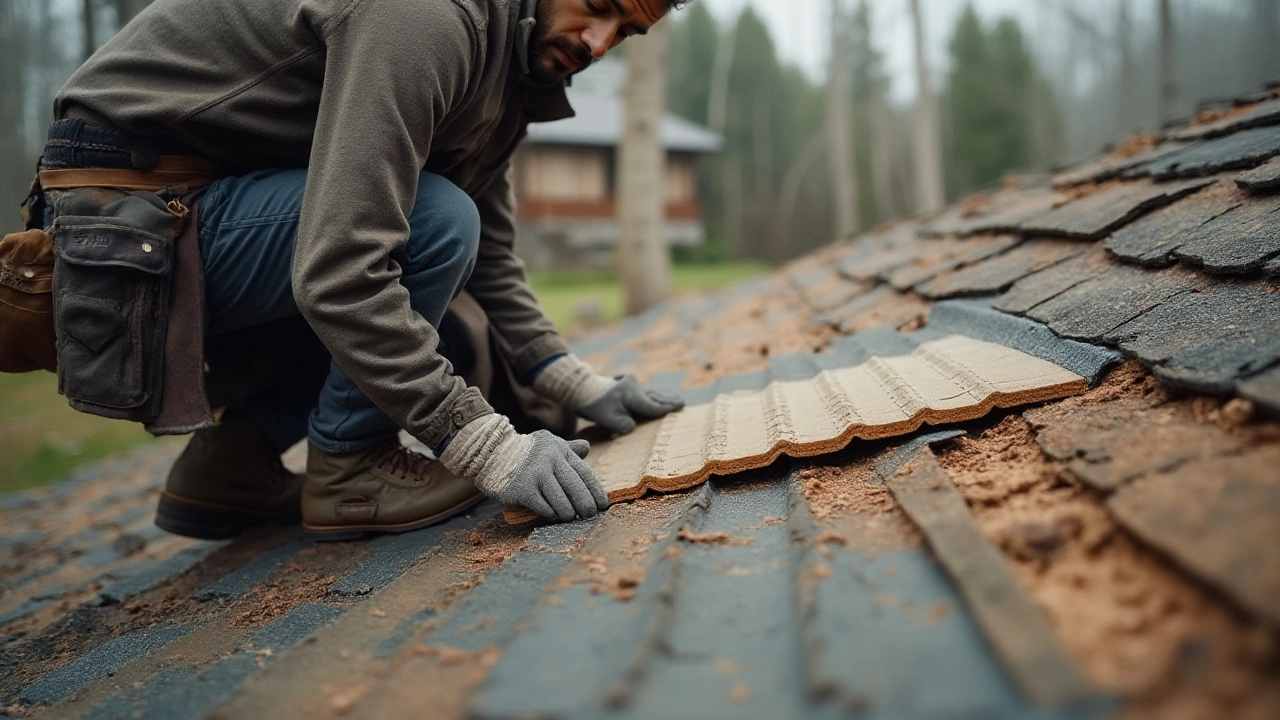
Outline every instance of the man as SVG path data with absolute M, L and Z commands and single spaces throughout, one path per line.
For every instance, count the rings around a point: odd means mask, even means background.
M 300 497 L 303 526 L 318 540 L 411 530 L 448 518 L 487 496 L 555 520 L 591 517 L 608 506 L 607 494 L 583 460 L 589 446 L 540 430 L 522 435 L 437 353 L 438 330 L 452 299 L 465 287 L 487 314 L 498 349 L 518 378 L 538 394 L 614 433 L 629 432 L 638 419 L 660 417 L 683 403 L 642 390 L 633 378 L 601 378 L 573 354 L 538 307 L 515 254 L 510 158 L 528 123 L 567 117 L 564 81 L 631 35 L 642 34 L 678 3 L 670 0 L 158 0 L 102 48 L 71 78 L 55 100 L 55 117 L 41 168 L 157 169 L 155 154 L 195 155 L 216 162 L 227 175 L 205 188 L 197 213 L 211 384 L 228 390 L 221 423 L 198 430 L 170 474 L 156 520 L 163 528 L 198 537 L 228 537 L 255 523 L 295 518 Z M 76 280 L 77 265 L 159 273 L 157 242 L 130 236 L 151 221 L 129 221 L 100 195 L 49 193 L 63 289 L 55 288 L 61 386 L 72 400 L 114 414 L 116 388 L 75 381 L 83 366 L 101 365 L 128 331 L 103 337 L 102 323 L 83 320 L 108 305 L 80 287 L 102 279 Z M 246 347 L 252 356 L 284 356 L 297 369 L 244 397 L 252 370 L 236 375 Z M 309 441 L 306 474 L 299 481 L 280 467 L 279 453 L 304 435 Z M 400 427 L 434 450 L 438 464 L 399 445 Z M 145 215 L 161 205 L 128 193 L 111 197 Z M 327 351 L 319 374 L 307 345 L 311 329 Z M 175 216 L 175 235 L 186 212 L 181 198 L 160 192 Z M 132 295 L 107 299 L 134 318 Z M 310 331 L 296 333 L 299 315 Z

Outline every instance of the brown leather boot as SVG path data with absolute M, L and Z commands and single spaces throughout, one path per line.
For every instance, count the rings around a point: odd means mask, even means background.
M 313 539 L 324 541 L 356 539 L 367 533 L 402 533 L 442 522 L 470 508 L 483 499 L 482 493 L 471 483 L 452 474 L 441 464 L 402 446 L 396 437 L 363 451 L 339 454 L 326 452 L 309 444 L 301 504 L 304 528 Z
M 278 454 L 255 423 L 239 412 L 228 409 L 217 426 L 196 431 L 171 469 L 157 508 L 156 525 L 169 532 L 194 538 L 216 540 L 232 538 L 252 526 L 264 524 L 286 524 L 298 521 L 301 478 L 285 469 Z

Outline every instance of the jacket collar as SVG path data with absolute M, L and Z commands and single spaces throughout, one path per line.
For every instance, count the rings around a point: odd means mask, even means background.
M 537 0 L 522 0 L 516 30 L 514 49 L 520 68 L 520 83 L 529 91 L 524 106 L 524 116 L 530 122 L 548 122 L 573 117 L 575 113 L 565 93 L 567 82 L 559 82 L 552 85 L 537 85 L 529 80 L 530 44 L 533 32 L 537 22 L 536 17 Z

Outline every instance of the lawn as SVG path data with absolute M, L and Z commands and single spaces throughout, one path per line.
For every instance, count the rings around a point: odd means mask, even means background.
M 65 477 L 75 467 L 154 440 L 139 424 L 96 417 L 72 410 L 56 391 L 56 375 L 43 371 L 20 374 L 0 374 L 0 456 L 5 459 L 0 465 L 0 493 L 36 487 Z
M 40 486 L 66 477 L 75 467 L 155 440 L 136 423 L 106 419 L 73 411 L 56 391 L 56 375 L 39 371 L 21 374 L 0 374 L 0 458 L 0 493 Z M 574 325 L 575 307 L 582 303 L 595 304 L 601 309 L 603 322 L 622 317 L 623 292 L 611 272 L 589 271 L 557 271 L 531 274 L 531 282 L 542 305 L 559 328 L 568 329 Z M 768 272 L 768 267 L 747 262 L 716 265 L 677 265 L 673 270 L 673 294 L 687 291 L 713 289 Z
M 539 301 L 548 315 L 563 332 L 574 325 L 576 314 L 575 308 L 580 304 L 596 305 L 602 312 L 602 320 L 606 322 L 623 317 L 623 292 L 612 271 L 548 271 L 530 273 L 530 282 Z M 766 274 L 771 269 L 763 264 L 741 262 L 711 265 L 695 264 L 674 266 L 672 273 L 672 295 L 695 290 L 708 290 L 730 285 L 741 280 Z

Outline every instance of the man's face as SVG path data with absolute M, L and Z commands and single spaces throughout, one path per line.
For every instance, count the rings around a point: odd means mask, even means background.
M 536 15 L 537 22 L 530 44 L 530 73 L 534 81 L 542 85 L 559 82 L 584 69 L 630 36 L 645 33 L 668 12 L 668 0 L 538 0 Z

